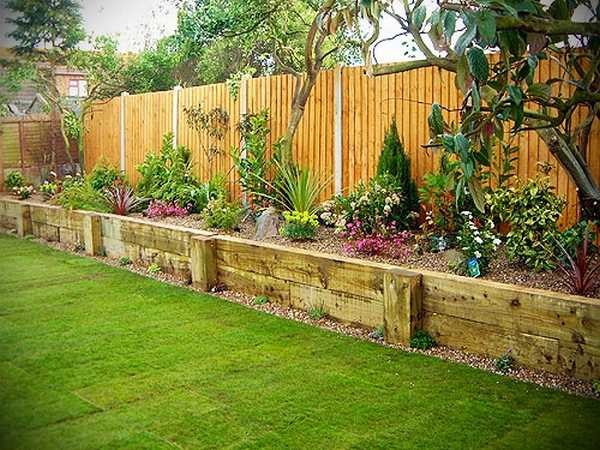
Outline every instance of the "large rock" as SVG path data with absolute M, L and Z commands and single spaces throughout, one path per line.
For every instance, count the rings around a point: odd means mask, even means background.
M 256 231 L 254 239 L 261 241 L 267 238 L 273 237 L 278 235 L 278 231 L 282 221 L 281 217 L 277 211 L 274 207 L 269 207 L 260 214 L 256 221 Z

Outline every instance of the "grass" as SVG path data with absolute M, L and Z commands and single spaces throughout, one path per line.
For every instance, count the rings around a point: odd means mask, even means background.
M 567 395 L 433 358 L 401 352 L 258 312 L 215 298 L 168 285 L 90 260 L 65 254 L 33 242 L 0 235 L 0 449 L 143 448 L 415 448 L 593 448 L 600 441 L 600 402 Z

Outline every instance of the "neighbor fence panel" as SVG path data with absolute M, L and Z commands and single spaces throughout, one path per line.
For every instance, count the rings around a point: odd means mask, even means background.
M 74 141 L 70 141 L 70 158 L 67 153 L 65 143 L 60 130 L 60 126 L 57 116 L 42 114 L 35 114 L 19 117 L 7 117 L 0 119 L 0 191 L 2 188 L 4 179 L 11 171 L 18 171 L 22 173 L 27 182 L 38 184 L 46 178 L 51 170 L 64 174 L 72 172 L 73 168 L 70 163 L 72 159 L 75 164 L 79 163 L 77 146 Z
M 360 181 L 366 181 L 375 174 L 386 131 L 392 119 L 396 119 L 399 132 L 412 162 L 412 173 L 417 183 L 421 185 L 423 175 L 439 168 L 439 152 L 422 147 L 430 139 L 427 119 L 433 102 L 445 106 L 444 115 L 449 122 L 458 123 L 462 96 L 455 86 L 454 74 L 437 68 L 422 68 L 408 72 L 371 78 L 364 75 L 362 67 L 345 67 L 321 72 L 307 104 L 293 144 L 294 159 L 301 165 L 309 167 L 329 182 L 323 200 L 335 192 L 336 169 L 338 174 L 338 188 L 343 192 L 350 190 Z M 180 89 L 177 101 L 173 102 L 173 91 L 126 96 L 125 159 L 126 174 L 134 183 L 138 179 L 136 167 L 148 152 L 158 150 L 163 133 L 174 131 L 173 124 L 177 126 L 177 143 L 189 147 L 192 153 L 195 173 L 204 180 L 216 173 L 226 174 L 234 197 L 241 197 L 238 179 L 231 156 L 231 148 L 240 145 L 239 122 L 244 114 L 268 110 L 270 125 L 268 157 L 272 157 L 273 146 L 285 132 L 290 117 L 295 80 L 290 74 L 242 80 L 237 97 L 233 97 L 226 83 Z M 519 147 L 515 171 L 521 179 L 533 178 L 538 172 L 539 162 L 547 162 L 555 168 L 549 175 L 557 191 L 568 203 L 560 223 L 565 226 L 578 220 L 577 193 L 573 182 L 535 132 L 528 132 L 515 137 L 513 144 Z M 94 106 L 86 121 L 85 160 L 88 170 L 104 157 L 119 168 L 120 128 L 120 98 Z M 206 132 L 199 133 L 191 128 L 186 119 L 185 109 L 200 104 L 206 113 L 217 107 L 229 113 L 229 121 L 223 141 L 209 140 Z M 596 122 L 592 130 L 586 156 L 595 179 L 600 179 L 600 128 Z M 558 62 L 541 61 L 536 78 L 539 83 L 552 78 L 566 78 Z M 212 145 L 218 147 L 219 152 L 209 169 L 206 151 Z M 585 111 L 577 111 L 572 126 L 583 121 Z M 493 176 L 489 182 L 494 187 L 496 182 Z

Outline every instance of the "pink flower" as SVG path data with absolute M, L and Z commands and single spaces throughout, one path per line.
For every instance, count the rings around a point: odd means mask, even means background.
M 180 207 L 176 203 L 172 202 L 169 203 L 158 200 L 154 200 L 150 202 L 150 203 L 146 211 L 146 215 L 151 218 L 162 217 L 181 217 L 185 216 L 189 214 L 188 208 Z

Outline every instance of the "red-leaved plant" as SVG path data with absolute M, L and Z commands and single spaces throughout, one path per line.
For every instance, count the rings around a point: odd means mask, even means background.
M 146 201 L 145 199 L 137 197 L 132 188 L 124 183 L 116 183 L 105 190 L 105 195 L 106 201 L 112 213 L 119 215 L 127 215 L 141 208 Z
M 586 233 L 582 243 L 577 249 L 575 258 L 573 258 L 560 242 L 556 241 L 558 246 L 564 255 L 566 262 L 560 261 L 559 267 L 565 275 L 569 284 L 577 295 L 585 295 L 589 292 L 593 292 L 600 282 L 600 260 L 592 265 L 592 259 L 589 253 L 589 240 Z

